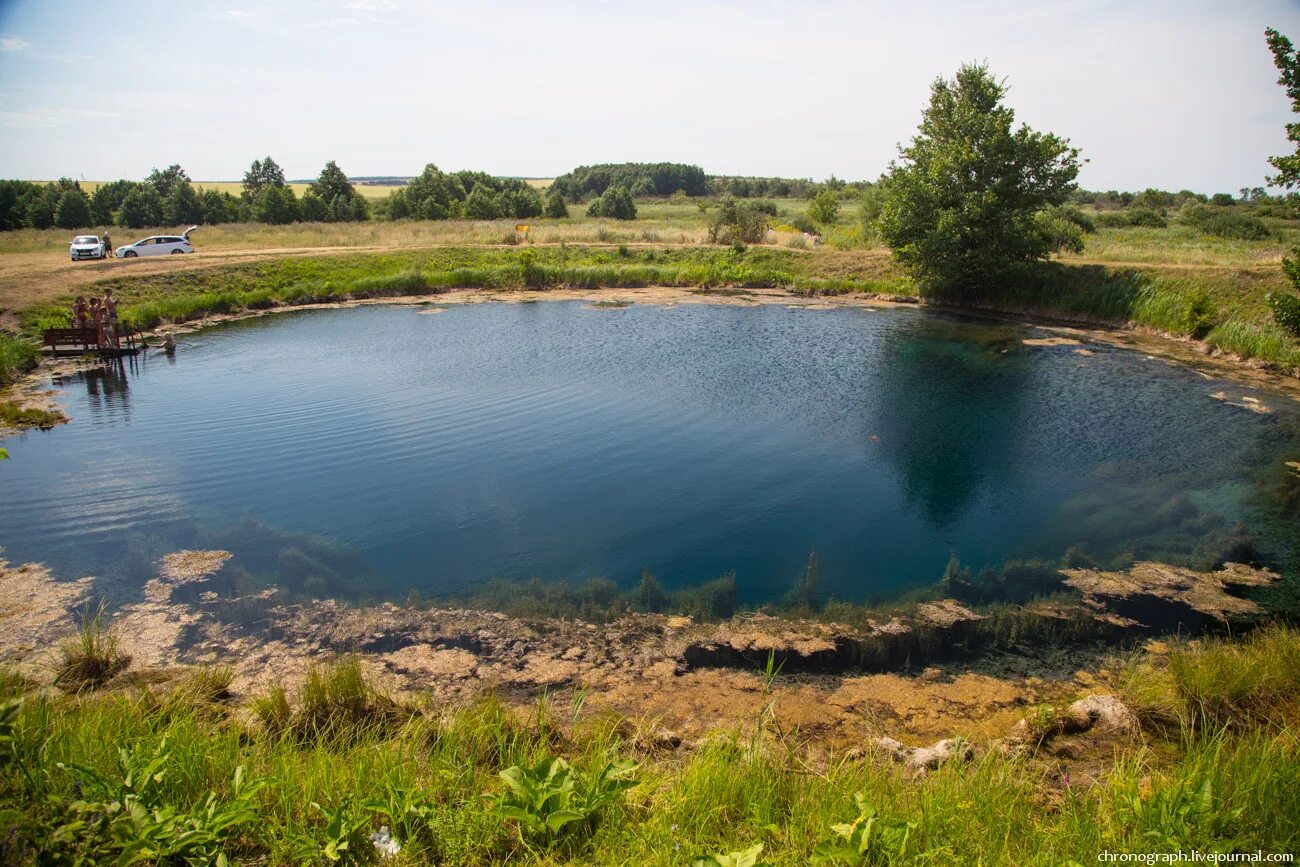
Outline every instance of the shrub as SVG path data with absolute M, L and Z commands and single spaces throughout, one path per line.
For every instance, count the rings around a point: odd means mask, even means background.
M 1271 233 L 1263 221 L 1256 217 L 1240 211 L 1217 210 L 1201 205 L 1192 205 L 1183 210 L 1180 218 L 1182 222 L 1195 228 L 1207 235 L 1220 238 L 1240 240 L 1266 240 L 1271 237 Z
M 1084 248 L 1083 230 L 1079 225 L 1057 212 L 1057 209 L 1040 211 L 1035 217 L 1035 227 L 1042 236 L 1044 242 L 1049 249 L 1065 252 L 1082 253 Z
M 1270 292 L 1267 296 L 1267 302 L 1271 310 L 1275 322 L 1294 337 L 1300 338 L 1300 296 L 1285 292 Z
M 593 217 L 603 217 L 621 220 L 636 220 L 637 213 L 636 206 L 630 193 L 625 187 L 610 187 L 597 198 L 592 200 L 587 210 L 587 215 Z
M 1168 224 L 1166 218 L 1158 212 L 1147 208 L 1130 208 L 1117 212 L 1110 212 L 1099 214 L 1095 222 L 1099 227 L 1112 228 L 1144 227 L 1149 228 L 1166 228 Z
M 718 210 L 710 221 L 708 229 L 708 236 L 711 243 L 731 244 L 736 243 L 759 243 L 765 239 L 768 227 L 766 214 L 752 203 L 737 200 L 729 196 L 720 201 Z
M 817 193 L 809 205 L 807 213 L 810 218 L 820 224 L 832 224 L 836 221 L 840 207 L 837 195 L 833 190 L 825 189 Z

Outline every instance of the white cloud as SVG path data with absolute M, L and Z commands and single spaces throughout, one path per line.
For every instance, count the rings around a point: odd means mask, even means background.
M 7 35 L 5 36 L 0 36 L 0 51 L 5 52 L 13 52 L 25 50 L 30 47 L 30 43 L 26 40 L 18 36 Z
M 389 11 L 397 9 L 397 3 L 393 0 L 344 0 L 341 4 L 344 8 L 356 11 L 367 12 Z

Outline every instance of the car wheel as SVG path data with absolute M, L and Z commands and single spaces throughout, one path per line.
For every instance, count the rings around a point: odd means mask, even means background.
M 183 254 L 184 252 L 183 250 L 179 249 L 175 249 L 170 252 L 173 254 Z
M 123 257 L 126 258 L 135 258 L 138 254 L 134 250 L 129 250 L 124 252 Z

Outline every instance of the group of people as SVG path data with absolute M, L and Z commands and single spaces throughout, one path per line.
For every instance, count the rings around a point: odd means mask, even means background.
M 88 303 L 84 296 L 77 296 L 73 306 L 73 320 L 75 327 L 83 329 L 94 328 L 97 333 L 97 345 L 100 349 L 109 348 L 120 349 L 117 302 L 113 296 L 111 288 L 106 288 L 102 299 L 98 297 L 91 297 Z

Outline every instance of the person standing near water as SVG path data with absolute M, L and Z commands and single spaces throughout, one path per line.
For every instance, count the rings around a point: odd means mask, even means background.
M 88 315 L 88 308 L 84 296 L 77 296 L 73 308 L 73 317 L 74 327 L 83 329 L 87 327 Z
M 105 288 L 103 304 L 105 310 L 106 330 L 114 348 L 120 348 L 118 333 L 118 318 L 117 303 L 113 296 L 111 288 Z

